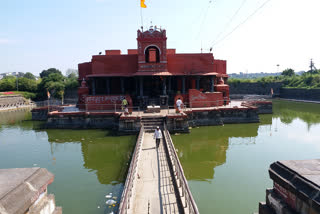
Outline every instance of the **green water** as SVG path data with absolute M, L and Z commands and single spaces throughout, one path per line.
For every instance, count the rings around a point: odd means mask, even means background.
M 278 101 L 274 101 L 273 105 L 274 109 L 274 115 L 260 115 L 261 123 L 257 124 L 225 125 L 226 126 L 206 127 L 196 128 L 192 129 L 192 134 L 173 136 L 173 140 L 177 149 L 187 179 L 195 200 L 201 213 L 233 214 L 234 213 L 252 213 L 258 210 L 258 201 L 265 201 L 265 189 L 273 186 L 268 174 L 268 168 L 271 163 L 278 160 L 287 160 L 312 159 L 320 157 L 320 105 Z
M 190 134 L 172 136 L 192 192 L 201 213 L 232 214 L 251 213 L 258 210 L 258 201 L 265 201 L 265 189 L 273 186 L 268 176 L 268 168 L 271 163 L 277 160 L 294 159 L 306 159 L 319 158 L 320 150 L 320 105 L 278 101 L 274 101 L 274 115 L 261 115 L 261 124 L 244 124 L 193 128 Z M 39 130 L 39 123 L 30 121 L 30 113 L 26 111 L 17 111 L 15 112 L 0 112 L 0 168 L 27 167 L 37 166 L 46 168 L 55 174 L 55 180 L 49 187 L 49 192 L 55 194 L 57 206 L 63 206 L 63 213 L 108 213 L 118 208 L 105 205 L 105 195 L 111 192 L 116 196 L 120 197 L 126 175 L 127 166 L 135 141 L 136 136 L 113 137 L 107 130 Z
M 49 193 L 54 193 L 56 200 L 56 204 L 63 207 L 63 213 L 109 213 L 113 210 L 116 210 L 118 205 L 114 207 L 110 207 L 105 204 L 106 200 L 105 196 L 111 192 L 117 197 L 116 202 L 120 197 L 126 175 L 127 165 L 135 143 L 135 136 L 116 137 L 108 136 L 108 131 L 104 130 L 38 130 L 39 123 L 30 121 L 20 121 L 25 118 L 30 120 L 30 112 L 24 111 L 0 113 L 0 124 L 2 124 L 0 130 L 0 168 L 41 167 L 46 168 L 55 175 L 55 179 L 48 189 Z

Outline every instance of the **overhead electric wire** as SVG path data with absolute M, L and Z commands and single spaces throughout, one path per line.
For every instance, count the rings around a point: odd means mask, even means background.
M 200 25 L 200 29 L 198 34 L 197 35 L 196 39 L 199 38 L 200 35 L 202 30 L 203 25 L 205 21 L 210 7 L 212 2 L 212 0 L 210 0 L 206 11 L 202 20 L 202 21 Z
M 212 44 L 211 48 L 225 39 L 229 36 L 235 31 L 242 25 L 244 24 L 252 17 L 261 9 L 269 2 L 272 0 L 267 0 L 261 5 L 251 14 L 243 21 L 237 25 L 234 29 L 224 36 L 223 38 Z
M 220 37 L 226 30 L 232 22 L 239 12 L 247 0 L 243 0 L 241 4 L 238 9 L 237 9 L 233 15 L 229 20 L 225 26 L 225 28 L 219 32 L 214 42 L 213 43 L 220 38 Z

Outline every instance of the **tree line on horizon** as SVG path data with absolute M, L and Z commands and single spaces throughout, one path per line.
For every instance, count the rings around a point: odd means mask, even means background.
M 293 69 L 289 68 L 282 71 L 281 75 L 275 76 L 270 76 L 258 78 L 250 79 L 229 78 L 228 83 L 228 84 L 232 84 L 251 83 L 259 83 L 263 84 L 270 83 L 279 82 L 283 83 L 283 87 L 288 88 L 294 88 L 315 89 L 320 88 L 320 69 L 314 70 L 310 70 L 306 72 L 301 75 L 297 75 Z
M 43 70 L 40 74 L 40 78 L 38 79 L 30 72 L 25 73 L 22 77 L 7 76 L 0 80 L 0 92 L 16 91 L 18 86 L 19 92 L 26 92 L 22 93 L 26 98 L 30 98 L 34 100 L 47 100 L 47 92 L 49 91 L 51 97 L 59 99 L 63 98 L 65 91 L 78 88 L 79 84 L 77 71 L 69 69 L 64 77 L 61 71 L 55 68 L 50 68 L 46 70 Z M 250 79 L 229 78 L 228 84 L 255 83 L 260 83 L 262 84 L 278 82 L 283 82 L 283 87 L 292 88 L 304 88 L 309 89 L 320 88 L 320 70 L 311 70 L 300 75 L 297 75 L 293 69 L 289 68 L 283 71 L 281 75 Z
M 66 90 L 75 89 L 78 87 L 78 75 L 76 70 L 68 69 L 65 77 L 61 71 L 55 68 L 48 68 L 50 69 L 44 70 L 40 73 L 40 78 L 38 79 L 30 72 L 25 73 L 22 77 L 7 76 L 0 80 L 0 92 L 16 91 L 23 92 L 29 92 L 27 93 L 22 93 L 26 98 L 30 98 L 34 100 L 43 100 L 47 99 L 47 94 L 48 90 L 51 96 L 51 97 L 62 99 Z

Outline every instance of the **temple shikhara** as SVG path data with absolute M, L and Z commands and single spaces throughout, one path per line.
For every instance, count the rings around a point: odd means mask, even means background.
M 227 83 L 228 76 L 226 72 L 226 60 L 216 60 L 212 53 L 185 53 L 181 54 L 177 53 L 175 49 L 167 49 L 167 41 L 166 30 L 157 28 L 152 26 L 147 30 L 137 30 L 137 49 L 128 49 L 127 54 L 122 54 L 120 50 L 106 50 L 104 55 L 94 55 L 90 62 L 78 64 L 80 86 L 78 90 L 79 98 L 78 104 L 79 108 L 85 108 L 89 110 L 105 110 L 114 108 L 114 104 L 121 104 L 122 100 L 125 96 L 131 106 L 138 106 L 142 109 L 149 105 L 174 106 L 176 100 L 180 97 L 184 104 L 194 107 L 209 107 L 225 105 L 229 103 L 229 87 Z

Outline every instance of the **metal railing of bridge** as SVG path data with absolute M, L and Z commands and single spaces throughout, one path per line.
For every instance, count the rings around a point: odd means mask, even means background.
M 126 180 L 121 198 L 120 203 L 119 210 L 119 214 L 123 214 L 127 213 L 128 209 L 130 209 L 130 202 L 132 195 L 133 188 L 134 182 L 137 176 L 137 169 L 138 161 L 144 136 L 144 127 L 142 126 L 139 133 L 134 152 L 131 161 Z
M 186 179 L 180 162 L 174 146 L 169 132 L 167 128 L 166 124 L 164 124 L 164 131 L 163 129 L 164 137 L 164 144 L 166 151 L 168 159 L 170 163 L 171 170 L 172 170 L 175 177 L 176 183 L 180 196 L 181 201 L 183 208 L 188 210 L 188 213 L 193 214 L 199 214 L 199 212 L 190 190 Z

